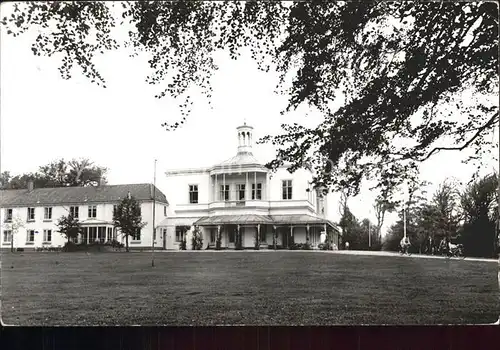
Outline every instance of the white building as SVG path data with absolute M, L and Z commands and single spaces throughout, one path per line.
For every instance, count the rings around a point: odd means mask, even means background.
M 0 196 L 1 248 L 6 249 L 11 248 L 11 238 L 15 248 L 62 247 L 67 240 L 58 230 L 57 223 L 58 219 L 71 213 L 78 218 L 84 231 L 79 235 L 77 243 L 98 241 L 102 243 L 116 239 L 124 241 L 123 237 L 114 229 L 112 220 L 114 206 L 119 204 L 122 199 L 130 193 L 141 205 L 141 211 L 142 221 L 148 224 L 135 236 L 129 238 L 129 248 L 148 248 L 152 246 L 153 220 L 153 193 L 155 193 L 156 203 L 155 223 L 159 223 L 166 217 L 168 202 L 164 194 L 150 184 L 110 185 L 91 187 L 34 188 L 31 182 L 28 189 L 10 190 L 0 190 Z M 11 228 L 16 221 L 21 222 L 22 226 L 13 236 Z M 159 235 L 155 241 L 158 246 L 163 247 L 163 236 Z
M 295 243 L 308 243 L 314 248 L 318 248 L 321 232 L 327 231 L 333 242 L 339 247 L 340 234 L 335 225 L 325 217 L 327 202 L 326 197 L 314 190 L 310 184 L 313 174 L 309 170 L 301 169 L 291 174 L 283 167 L 273 173 L 257 160 L 252 154 L 253 128 L 245 124 L 237 128 L 238 147 L 236 156 L 210 168 L 186 169 L 166 172 L 167 180 L 165 189 L 169 199 L 168 217 L 160 223 L 163 234 L 166 230 L 164 249 L 179 249 L 180 242 L 185 238 L 187 242 L 187 249 L 191 249 L 191 239 L 194 228 L 198 227 L 201 231 L 203 239 L 203 249 L 216 247 L 219 239 L 220 248 L 255 248 L 257 236 L 261 248 L 274 248 L 274 239 L 278 248 L 289 248 Z

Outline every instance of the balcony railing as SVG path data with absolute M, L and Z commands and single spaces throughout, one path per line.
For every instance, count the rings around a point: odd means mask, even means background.
M 225 207 L 241 207 L 246 205 L 246 201 L 244 200 L 239 200 L 237 201 L 227 201 L 223 203 L 225 203 Z

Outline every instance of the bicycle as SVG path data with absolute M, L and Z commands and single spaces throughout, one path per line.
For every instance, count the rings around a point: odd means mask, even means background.
M 410 256 L 413 254 L 409 251 L 409 247 L 400 247 L 399 253 L 401 256 L 408 255 L 406 256 Z

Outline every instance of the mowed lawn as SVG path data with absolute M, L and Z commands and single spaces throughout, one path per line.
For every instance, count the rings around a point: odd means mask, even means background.
M 314 252 L 182 252 L 156 253 L 156 266 L 151 268 L 151 253 L 28 253 L 2 253 L 2 318 L 5 323 L 20 325 L 289 325 L 376 324 L 463 324 L 492 323 L 498 319 L 500 307 L 496 263 L 461 260 L 431 259 L 394 256 L 367 256 Z

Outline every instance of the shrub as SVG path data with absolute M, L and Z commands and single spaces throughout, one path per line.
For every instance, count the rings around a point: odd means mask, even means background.
M 309 250 L 311 249 L 311 245 L 308 243 L 294 243 L 290 244 L 290 249 L 293 250 Z
M 75 252 L 80 250 L 80 247 L 76 244 L 73 242 L 66 242 L 62 249 L 63 252 Z
M 181 250 L 186 250 L 186 240 L 187 239 L 183 238 L 180 243 L 179 248 Z
M 222 236 L 219 232 L 217 235 L 216 242 L 216 250 L 221 250 L 222 242 Z
M 320 243 L 318 246 L 319 249 L 322 250 L 332 250 L 332 244 L 330 242 L 326 242 L 324 243 Z
M 116 240 L 111 240 L 113 241 L 109 241 L 104 244 L 106 245 L 110 245 L 111 247 L 120 249 L 125 247 L 126 246 L 122 243 Z
M 196 227 L 193 232 L 191 240 L 193 250 L 201 250 L 203 246 L 203 237 L 200 229 L 198 228 L 200 227 Z
M 17 248 L 16 251 L 20 252 L 24 252 L 24 248 Z

